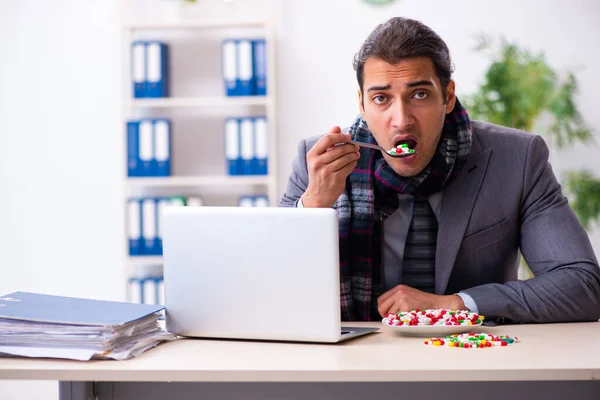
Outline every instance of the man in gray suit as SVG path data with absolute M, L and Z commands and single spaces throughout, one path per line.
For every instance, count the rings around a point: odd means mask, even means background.
M 334 207 L 338 212 L 340 223 L 341 306 L 343 320 L 374 320 L 402 310 L 437 308 L 470 309 L 498 322 L 546 322 L 591 321 L 600 319 L 600 270 L 586 232 L 568 204 L 548 162 L 548 149 L 541 137 L 516 130 L 471 120 L 456 96 L 448 47 L 438 35 L 420 22 L 402 18 L 394 18 L 373 30 L 355 57 L 360 112 L 347 135 L 337 126 L 325 135 L 301 141 L 281 207 Z M 407 158 L 393 158 L 376 150 L 348 143 L 349 139 L 379 145 L 388 150 L 404 142 L 417 153 Z M 536 277 L 520 282 L 517 276 L 520 257 L 519 249 Z

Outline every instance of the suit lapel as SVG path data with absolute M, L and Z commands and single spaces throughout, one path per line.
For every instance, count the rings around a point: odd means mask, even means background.
M 482 149 L 480 144 L 474 133 L 471 154 L 458 177 L 443 190 L 442 207 L 438 224 L 438 234 L 435 267 L 435 293 L 440 294 L 445 294 L 450 275 L 476 199 L 486 172 L 492 149 Z

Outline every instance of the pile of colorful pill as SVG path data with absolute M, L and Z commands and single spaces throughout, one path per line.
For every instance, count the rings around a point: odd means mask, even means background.
M 411 154 L 415 153 L 415 150 L 408 147 L 408 144 L 404 143 L 403 143 L 394 148 L 390 149 L 389 152 L 391 154 L 401 154 L 406 153 Z
M 424 345 L 439 346 L 443 346 L 465 348 L 482 348 L 498 346 L 506 346 L 518 342 L 518 338 L 501 335 L 502 336 L 497 336 L 489 334 L 477 333 L 467 333 L 463 334 L 458 334 L 447 336 L 444 338 L 432 338 L 424 341 Z
M 409 312 L 399 312 L 395 314 L 390 313 L 383 319 L 382 323 L 392 326 L 402 326 L 406 325 L 411 326 L 436 325 L 476 325 L 482 323 L 484 316 L 464 310 L 435 309 L 421 310 L 416 309 Z

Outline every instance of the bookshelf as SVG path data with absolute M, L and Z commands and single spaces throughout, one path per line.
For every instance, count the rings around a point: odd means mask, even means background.
M 131 31 L 147 31 L 170 30 L 187 30 L 210 29 L 215 29 L 248 28 L 267 28 L 269 24 L 265 21 L 257 20 L 228 20 L 222 21 L 183 21 L 168 23 L 124 23 L 124 29 Z
M 230 9 L 213 18 L 188 17 L 180 16 L 164 21 L 156 11 L 151 19 L 142 17 L 147 13 L 144 7 L 155 7 L 161 2 L 175 2 L 179 0 L 153 0 L 144 2 L 137 0 L 125 0 L 121 9 L 123 69 L 122 74 L 123 95 L 122 132 L 124 147 L 122 159 L 124 181 L 123 196 L 125 215 L 123 240 L 125 244 L 124 264 L 126 278 L 143 278 L 147 273 L 156 274 L 162 264 L 162 257 L 158 255 L 129 255 L 127 201 L 131 198 L 187 196 L 201 197 L 206 205 L 236 205 L 238 196 L 267 196 L 269 206 L 277 206 L 279 199 L 277 169 L 275 32 L 276 0 L 258 0 L 230 1 L 226 7 Z M 267 96 L 226 96 L 221 71 L 221 41 L 226 38 L 247 38 L 266 39 Z M 128 177 L 127 172 L 127 121 L 141 118 L 165 118 L 171 120 L 171 176 Z M 227 175 L 224 156 L 223 123 L 227 117 L 266 117 L 268 138 L 268 175 Z M 131 71 L 131 44 L 137 40 L 157 40 L 169 44 L 170 83 L 171 89 L 168 97 L 156 98 L 133 98 Z M 197 1 L 198 15 L 216 15 L 215 11 L 204 13 L 203 7 L 224 7 L 221 0 Z M 237 7 L 254 7 L 254 14 L 242 9 L 232 12 Z
M 140 99 L 133 99 L 131 102 L 131 108 L 161 108 L 210 107 L 252 106 L 269 106 L 273 103 L 269 96 L 261 97 L 224 97 L 197 97 L 175 98 Z
M 173 187 L 218 186 L 264 186 L 268 187 L 272 185 L 272 177 L 268 176 L 239 176 L 202 175 L 198 176 L 183 176 L 161 177 L 151 177 L 127 178 L 127 185 L 128 189 L 133 190 L 137 188 L 152 187 Z
M 135 257 L 128 257 L 127 262 L 131 267 L 142 266 L 149 266 L 162 265 L 162 257 L 158 256 L 137 256 Z

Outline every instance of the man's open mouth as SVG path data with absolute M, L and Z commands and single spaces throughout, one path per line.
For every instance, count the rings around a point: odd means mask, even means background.
M 400 140 L 397 140 L 394 144 L 395 147 L 399 147 L 405 144 L 407 145 L 409 149 L 416 150 L 418 144 L 416 140 L 412 139 L 404 139 Z

